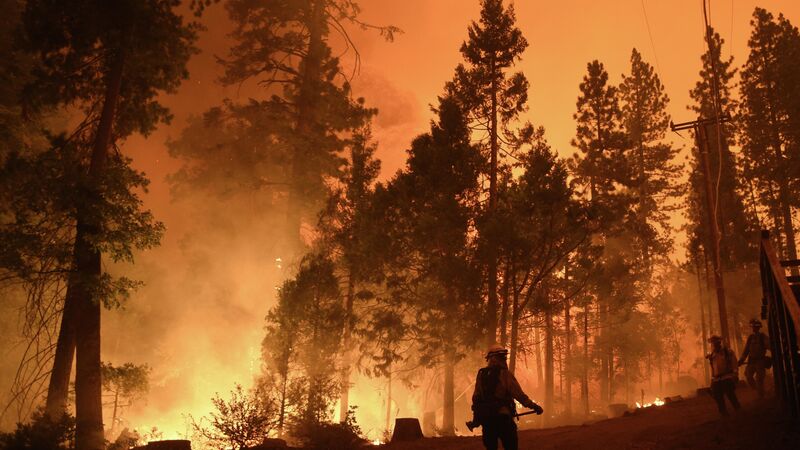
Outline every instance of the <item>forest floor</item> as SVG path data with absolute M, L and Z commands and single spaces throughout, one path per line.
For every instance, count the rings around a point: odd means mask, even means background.
M 585 425 L 533 430 L 520 430 L 519 435 L 520 449 L 552 450 L 563 449 L 660 449 L 710 449 L 763 449 L 767 450 L 800 449 L 800 421 L 792 421 L 781 414 L 775 399 L 759 400 L 748 389 L 736 389 L 742 404 L 742 409 L 725 419 L 721 418 L 712 399 L 706 395 L 672 403 L 659 407 L 650 407 L 628 416 L 600 421 Z M 413 442 L 389 444 L 381 447 L 390 450 L 482 450 L 483 446 L 479 437 L 427 438 Z

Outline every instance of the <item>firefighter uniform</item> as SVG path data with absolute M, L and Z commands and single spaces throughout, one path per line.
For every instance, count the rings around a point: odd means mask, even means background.
M 738 410 L 740 406 L 735 390 L 736 384 L 738 380 L 738 366 L 735 354 L 728 348 L 723 345 L 720 337 L 716 336 L 712 336 L 709 340 L 714 346 L 712 353 L 706 357 L 710 360 L 712 372 L 711 393 L 717 404 L 720 414 L 728 417 L 728 413 L 725 402 L 726 396 L 734 409 Z
M 757 390 L 759 397 L 764 397 L 764 383 L 766 371 L 768 364 L 768 358 L 766 354 L 769 343 L 767 335 L 760 331 L 761 325 L 757 320 L 751 322 L 753 328 L 753 332 L 748 338 L 743 351 L 742 355 L 739 359 L 739 364 L 747 363 L 745 370 L 745 376 L 750 387 Z
M 507 351 L 501 347 L 491 348 L 487 356 L 488 366 L 479 370 L 472 399 L 474 416 L 472 423 L 481 425 L 483 444 L 487 450 L 496 450 L 500 439 L 505 450 L 518 450 L 517 428 L 513 419 L 516 412 L 514 400 L 526 407 L 533 409 L 540 415 L 543 411 L 540 406 L 535 403 L 524 393 L 514 375 L 508 370 L 505 360 Z

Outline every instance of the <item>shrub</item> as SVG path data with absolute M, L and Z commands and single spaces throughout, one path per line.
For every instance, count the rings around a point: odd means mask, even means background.
M 296 437 L 303 443 L 304 447 L 310 450 L 352 450 L 361 449 L 366 442 L 368 441 L 361 436 L 361 429 L 356 423 L 354 415 L 354 410 L 352 407 L 348 412 L 346 420 L 340 423 L 322 422 L 318 422 L 312 421 L 299 423 L 296 427 L 295 432 Z
M 15 431 L 0 434 L 0 450 L 69 450 L 74 449 L 75 425 L 74 417 L 66 413 L 58 420 L 52 420 L 40 410 L 34 413 L 29 423 L 18 423 Z

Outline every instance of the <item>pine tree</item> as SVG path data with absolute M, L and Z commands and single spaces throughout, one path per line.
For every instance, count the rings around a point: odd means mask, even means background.
M 281 287 L 277 304 L 269 313 L 267 319 L 267 333 L 261 346 L 266 366 L 262 383 L 278 400 L 279 415 L 277 428 L 279 433 L 283 433 L 287 425 L 291 425 L 295 436 L 307 428 L 325 422 L 340 391 L 336 357 L 342 345 L 342 333 L 345 317 L 334 264 L 328 257 L 318 254 L 309 254 L 304 259 L 296 277 L 285 282 Z
M 677 207 L 668 203 L 678 196 L 677 180 L 681 167 L 674 162 L 679 151 L 663 141 L 671 120 L 666 110 L 669 99 L 659 78 L 651 65 L 644 61 L 637 50 L 632 49 L 630 75 L 623 75 L 619 88 L 622 122 L 629 146 L 628 184 L 636 193 L 636 210 L 629 226 L 633 233 L 646 272 L 652 273 L 653 257 L 665 258 L 671 250 L 672 239 L 671 235 L 670 214 Z
M 588 202 L 594 216 L 596 227 L 600 232 L 595 234 L 593 244 L 586 244 L 579 250 L 585 257 L 595 252 L 597 244 L 604 249 L 593 265 L 590 290 L 599 307 L 598 321 L 600 332 L 594 341 L 594 349 L 601 361 L 600 376 L 600 400 L 606 402 L 612 394 L 613 369 L 613 350 L 606 332 L 608 318 L 614 302 L 613 295 L 619 300 L 622 290 L 617 284 L 626 282 L 631 275 L 630 269 L 632 262 L 622 251 L 621 234 L 625 229 L 623 219 L 628 216 L 631 200 L 627 192 L 617 188 L 628 184 L 625 154 L 627 139 L 621 128 L 622 112 L 619 105 L 619 94 L 616 88 L 608 84 L 608 75 L 602 63 L 596 60 L 587 65 L 587 74 L 580 85 L 581 94 L 577 102 L 577 111 L 574 117 L 577 123 L 577 132 L 572 144 L 581 152 L 572 156 L 571 165 L 574 182 Z
M 343 338 L 342 392 L 340 398 L 340 421 L 346 421 L 349 408 L 350 375 L 353 356 L 352 351 L 352 337 L 358 320 L 355 310 L 355 301 L 357 296 L 362 297 L 366 295 L 358 291 L 362 284 L 369 279 L 372 271 L 369 232 L 370 234 L 369 210 L 375 182 L 380 170 L 380 161 L 374 158 L 376 146 L 373 142 L 370 127 L 366 126 L 355 134 L 351 142 L 349 163 L 343 174 L 340 186 L 334 189 L 329 199 L 327 207 L 321 215 L 318 245 L 330 247 L 326 252 L 338 255 L 337 262 L 346 277 L 345 300 L 345 320 Z
M 85 112 L 86 119 L 70 144 L 89 151 L 84 157 L 84 171 L 79 187 L 81 201 L 75 208 L 74 266 L 69 282 L 48 401 L 50 411 L 64 410 L 73 350 L 76 355 L 76 407 L 77 415 L 76 446 L 79 450 L 102 448 L 104 444 L 101 401 L 100 358 L 100 316 L 102 304 L 112 304 L 110 277 L 101 271 L 101 254 L 108 251 L 114 258 L 119 250 L 130 259 L 130 246 L 139 238 L 153 245 L 161 228 L 150 219 L 140 223 L 126 223 L 132 218 L 117 207 L 129 206 L 116 203 L 119 199 L 107 196 L 119 159 L 109 155 L 112 143 L 135 132 L 150 133 L 158 123 L 169 119 L 168 111 L 155 99 L 159 93 L 173 91 L 187 74 L 185 67 L 193 48 L 196 26 L 184 24 L 174 10 L 175 2 L 166 0 L 116 2 L 112 4 L 88 0 L 62 1 L 28 1 L 23 17 L 22 41 L 24 50 L 38 55 L 39 60 L 31 82 L 24 92 L 26 107 L 36 110 L 52 107 L 76 106 Z M 133 235 L 119 233 L 120 229 L 134 231 Z M 119 249 L 112 243 L 116 238 L 121 240 Z M 133 186 L 123 185 L 125 191 Z
M 286 2 L 254 2 L 246 0 L 233 0 L 225 4 L 236 29 L 230 35 L 236 42 L 222 62 L 225 72 L 221 80 L 226 86 L 255 80 L 267 88 L 267 99 L 255 103 L 267 122 L 272 121 L 269 145 L 260 146 L 256 152 L 265 152 L 264 160 L 278 160 L 282 165 L 282 179 L 277 180 L 289 190 L 286 210 L 288 241 L 295 246 L 301 243 L 300 231 L 304 219 L 316 217 L 327 195 L 325 179 L 338 176 L 343 163 L 341 153 L 345 149 L 347 136 L 364 125 L 376 111 L 365 107 L 363 99 L 354 99 L 339 59 L 330 48 L 331 33 L 337 33 L 352 46 L 344 24 L 376 29 L 390 41 L 398 30 L 394 27 L 372 27 L 359 20 L 360 7 L 352 0 L 294 0 Z
M 797 207 L 799 172 L 795 169 L 800 162 L 800 137 L 797 128 L 800 118 L 800 94 L 795 83 L 800 73 L 794 62 L 800 55 L 800 33 L 782 14 L 775 19 L 772 14 L 762 8 L 755 8 L 751 22 L 753 29 L 749 40 L 750 54 L 741 74 L 741 97 L 738 113 L 742 125 L 739 140 L 742 146 L 743 177 L 748 180 L 756 201 L 764 208 L 775 227 L 781 248 L 787 259 L 797 259 L 795 232 L 793 224 L 793 208 Z
M 474 216 L 480 156 L 476 147 L 470 144 L 469 130 L 465 115 L 459 104 L 449 98 L 442 98 L 437 110 L 438 120 L 432 124 L 430 133 L 419 136 L 412 143 L 406 168 L 397 174 L 384 189 L 379 188 L 376 195 L 387 216 L 378 223 L 392 223 L 385 233 L 392 243 L 387 254 L 389 273 L 386 284 L 393 293 L 393 300 L 405 303 L 413 317 L 411 326 L 419 362 L 425 367 L 441 367 L 444 373 L 443 394 L 444 416 L 442 430 L 444 434 L 454 434 L 455 366 L 462 356 L 461 349 L 472 347 L 479 331 L 478 325 L 480 306 L 476 301 L 479 278 L 470 237 L 472 220 Z
M 629 403 L 632 384 L 641 378 L 640 363 L 655 346 L 644 338 L 651 326 L 638 303 L 657 304 L 665 299 L 656 276 L 667 266 L 672 248 L 672 228 L 669 214 L 678 208 L 678 181 L 682 167 L 675 162 L 678 150 L 664 140 L 671 119 L 666 111 L 669 100 L 658 76 L 652 66 L 644 61 L 638 50 L 632 49 L 630 75 L 623 74 L 619 89 L 623 129 L 626 135 L 628 161 L 624 183 L 629 191 L 632 205 L 625 220 L 624 235 L 630 237 L 632 250 L 629 254 L 631 260 L 625 263 L 633 268 L 630 277 L 635 283 L 625 285 L 629 288 L 626 304 L 617 314 L 619 325 L 612 330 L 611 341 L 619 358 L 624 383 L 625 401 Z
M 516 140 L 516 136 L 511 126 L 520 114 L 526 110 L 528 81 L 521 72 L 511 74 L 507 73 L 521 57 L 528 44 L 515 24 L 516 19 L 513 4 L 504 8 L 502 0 L 481 0 L 481 19 L 471 24 L 468 31 L 470 37 L 461 45 L 461 52 L 467 65 L 458 65 L 453 81 L 448 86 L 448 92 L 459 102 L 469 115 L 470 125 L 474 128 L 473 137 L 481 143 L 488 162 L 489 194 L 488 205 L 482 233 L 486 235 L 486 252 L 488 300 L 486 316 L 486 341 L 489 346 L 496 341 L 498 324 L 498 255 L 491 229 L 496 228 L 494 216 L 498 203 L 498 192 L 499 158 L 503 142 Z
M 538 128 L 532 137 L 532 144 L 528 150 L 521 154 L 516 168 L 522 171 L 519 178 L 508 181 L 502 205 L 498 208 L 497 217 L 504 226 L 503 234 L 498 234 L 498 247 L 505 258 L 508 278 L 504 282 L 510 289 L 510 350 L 509 369 L 513 372 L 515 368 L 518 352 L 521 317 L 531 309 L 544 284 L 565 261 L 570 253 L 587 240 L 587 210 L 573 197 L 574 191 L 568 184 L 567 178 L 568 174 L 565 162 L 557 158 L 544 136 L 544 128 Z

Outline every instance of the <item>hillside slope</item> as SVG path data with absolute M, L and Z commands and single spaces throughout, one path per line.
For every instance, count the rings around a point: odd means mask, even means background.
M 698 449 L 749 449 L 777 450 L 782 449 L 800 449 L 800 421 L 792 421 L 782 416 L 774 400 L 756 400 L 749 391 L 739 389 L 739 396 L 743 401 L 743 408 L 728 419 L 720 418 L 712 399 L 706 396 L 689 399 L 660 407 L 649 408 L 631 416 L 605 420 L 589 425 L 520 431 L 520 449 L 552 450 L 571 449 Z M 456 438 L 430 438 L 410 443 L 398 443 L 380 447 L 392 450 L 483 450 L 480 437 L 460 437 Z

